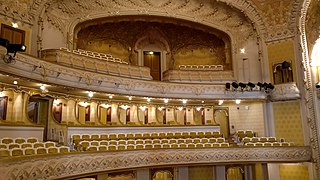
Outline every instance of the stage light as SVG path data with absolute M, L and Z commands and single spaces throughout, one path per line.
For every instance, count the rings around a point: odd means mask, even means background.
M 320 89 L 320 82 L 319 82 L 316 84 L 316 88 L 319 89 Z
M 114 97 L 111 95 L 109 95 L 109 99 L 112 99 Z
M 13 58 L 14 56 L 15 58 L 16 52 L 25 52 L 26 50 L 26 46 L 22 44 L 8 44 L 7 47 L 7 53 L 14 53 L 14 54 Z
M 240 85 L 242 92 L 244 88 L 245 89 L 247 85 L 244 83 L 240 82 L 239 85 L 239 87 Z
M 16 81 L 13 81 L 13 84 L 16 85 L 18 84 L 18 81 L 14 80 Z
M 233 83 L 231 84 L 234 89 L 236 89 L 240 86 L 235 82 L 231 82 Z
M 7 48 L 8 44 L 9 44 L 9 40 L 1 38 L 0 39 L 0 45 Z
M 264 84 L 260 82 L 258 82 L 257 85 L 261 91 L 262 88 L 264 88 Z
M 229 84 L 231 83 L 226 83 L 225 87 L 226 85 L 226 90 L 230 90 L 231 85 Z
M 252 90 L 255 86 L 255 84 L 251 82 L 250 81 L 247 85 L 251 88 L 249 89 Z
M 266 88 L 272 90 L 274 89 L 274 84 L 273 86 L 270 82 L 269 84 L 267 84 Z

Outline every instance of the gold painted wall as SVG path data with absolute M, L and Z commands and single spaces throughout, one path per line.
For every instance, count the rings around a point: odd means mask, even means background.
M 187 168 L 190 170 L 188 172 L 189 180 L 212 180 L 214 176 L 213 171 L 213 167 L 211 166 L 201 166 L 199 167 L 191 167 Z
M 273 103 L 274 119 L 275 129 L 275 133 L 277 138 L 284 138 L 288 142 L 292 142 L 296 145 L 304 146 L 304 137 L 302 127 L 300 105 L 299 101 L 294 101 L 292 102 L 277 102 Z
M 267 50 L 268 48 L 268 59 L 270 78 L 270 82 L 274 83 L 273 82 L 273 70 L 272 68 L 274 63 L 279 63 L 285 61 L 291 62 L 292 66 L 293 74 L 293 79 L 295 83 L 297 81 L 295 67 L 296 65 L 294 51 L 294 43 L 292 40 L 288 40 L 283 42 L 268 45 Z
M 305 165 L 293 165 L 289 164 L 291 165 L 280 165 L 279 168 L 280 180 L 309 180 L 309 178 L 308 167 Z

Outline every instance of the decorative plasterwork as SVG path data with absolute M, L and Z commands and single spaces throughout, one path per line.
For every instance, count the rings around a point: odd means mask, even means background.
M 64 178 L 91 173 L 106 172 L 106 171 L 147 167 L 182 165 L 205 164 L 237 163 L 256 162 L 280 162 L 284 163 L 295 162 L 307 162 L 311 160 L 311 153 L 309 147 L 280 147 L 276 148 L 221 148 L 199 149 L 173 149 L 149 150 L 127 151 L 112 152 L 65 154 L 61 155 L 43 156 L 37 156 L 21 158 L 4 159 L 0 161 L 0 179 L 6 180 L 7 179 L 35 179 L 39 180 L 41 179 Z
M 225 91 L 225 84 L 221 84 L 222 82 L 217 80 L 217 83 L 203 84 L 196 86 L 192 84 L 174 83 L 170 83 L 153 81 L 149 81 L 122 77 L 118 75 L 116 76 L 72 68 L 38 59 L 28 55 L 17 53 L 15 64 L 6 64 L 2 61 L 0 61 L 0 71 L 33 80 L 44 82 L 50 84 L 57 84 L 63 86 L 89 90 L 100 92 L 105 92 L 119 94 L 127 94 L 139 96 L 161 97 L 172 98 L 195 98 L 222 99 L 220 98 L 229 99 L 239 98 L 242 99 L 266 99 L 266 94 L 260 91 L 250 92 L 243 92 L 229 93 Z
M 66 34 L 72 35 L 75 25 L 82 22 L 98 18 L 125 15 L 150 15 L 165 16 L 188 20 L 200 23 L 214 27 L 228 33 L 232 34 L 234 41 L 240 45 L 245 43 L 248 38 L 256 36 L 255 28 L 253 28 L 251 21 L 242 13 L 238 10 L 220 2 L 212 1 L 200 2 L 179 0 L 175 1 L 167 0 L 158 1 L 148 0 L 142 2 L 137 0 L 125 1 L 121 0 L 105 1 L 76 1 L 66 0 L 64 1 L 53 1 L 48 7 L 46 11 L 46 16 L 49 22 Z M 241 9 L 246 9 L 250 7 L 250 3 L 246 2 L 238 6 Z M 227 3 L 234 3 L 233 0 Z M 254 12 L 254 7 L 250 9 Z M 255 14 L 254 18 L 259 15 Z M 252 12 L 247 14 L 252 14 Z
M 311 66 L 310 61 L 308 54 L 308 48 L 307 39 L 306 26 L 307 14 L 312 0 L 304 0 L 302 6 L 300 22 L 299 26 L 301 34 L 302 61 L 303 76 L 304 88 L 303 95 L 304 99 L 303 104 L 304 102 L 306 112 L 308 125 L 310 129 L 310 144 L 312 148 L 312 154 L 314 166 L 314 177 L 319 179 L 320 175 L 320 153 L 319 144 L 320 146 L 319 137 L 319 129 L 320 127 L 317 121 L 316 115 L 315 104 L 315 99 L 316 93 L 313 89 L 315 84 L 313 83 Z
M 275 85 L 275 88 L 270 95 L 271 95 L 271 101 L 291 100 L 301 99 L 300 98 L 300 92 L 296 84 L 297 83 L 285 83 L 287 84 L 283 84 Z

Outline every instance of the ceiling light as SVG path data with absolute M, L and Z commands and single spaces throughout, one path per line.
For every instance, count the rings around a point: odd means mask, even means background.
M 158 107 L 158 110 L 161 111 L 165 108 L 163 107 Z
M 320 83 L 319 81 L 316 85 L 316 88 L 319 89 L 320 87 Z
M 151 98 L 147 98 L 147 102 L 150 102 L 151 100 Z
M 152 55 L 155 53 L 152 51 L 150 51 L 149 54 Z
M 128 98 L 130 102 L 132 100 L 132 96 L 130 96 Z
M 18 23 L 15 23 L 13 22 L 11 23 L 13 28 L 18 28 Z
M 107 109 L 112 106 L 108 104 L 102 104 L 101 106 Z
M 164 103 L 168 103 L 170 101 L 168 99 L 164 99 Z
M 88 93 L 88 97 L 91 98 L 93 97 L 94 93 L 95 92 L 89 91 Z
M 186 98 L 185 100 L 184 98 L 182 101 L 183 104 L 186 104 L 187 102 Z
M 1 91 L 0 93 L 0 97 L 4 97 L 4 93 Z
M 83 107 L 87 107 L 88 105 L 88 103 L 84 101 L 85 102 L 80 102 L 79 105 Z
M 206 102 L 202 100 L 201 103 L 202 103 Z
M 236 104 L 240 104 L 241 102 L 241 100 L 240 99 L 236 99 L 235 102 Z
M 19 82 L 15 80 L 14 82 L 13 80 L 13 84 L 17 85 L 18 83 Z
M 245 54 L 246 53 L 246 49 L 245 48 L 241 48 L 240 51 L 241 54 Z
M 196 110 L 199 111 L 201 110 L 201 107 L 197 107 Z
M 139 109 L 142 109 L 140 110 L 144 111 L 148 108 L 145 106 L 140 106 Z
M 120 107 L 125 110 L 126 110 L 131 106 L 125 105 L 121 105 Z
M 183 110 L 183 107 L 178 107 L 178 110 L 181 111 Z
M 222 105 L 224 101 L 225 100 L 219 100 L 218 105 Z
M 114 97 L 111 95 L 109 95 L 109 99 L 112 99 Z
M 46 89 L 44 85 L 41 85 L 40 88 L 40 90 L 45 91 Z
M 53 101 L 53 105 L 57 105 L 61 102 L 57 99 L 54 99 Z

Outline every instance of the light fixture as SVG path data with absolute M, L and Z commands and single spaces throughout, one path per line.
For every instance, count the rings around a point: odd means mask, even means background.
M 88 103 L 84 101 L 82 102 L 80 102 L 79 105 L 83 107 L 87 107 L 88 105 Z
M 108 104 L 102 104 L 99 106 L 103 106 L 102 107 L 107 109 L 112 106 Z
M 165 100 L 164 98 L 164 103 L 168 103 L 169 101 L 170 100 L 166 98 Z
M 89 91 L 88 93 L 88 97 L 91 98 L 93 97 L 94 93 L 95 92 Z
M 111 95 L 109 95 L 109 99 L 112 99 L 114 97 Z
M 145 106 L 140 106 L 139 109 L 142 109 L 140 110 L 144 111 L 148 108 Z
M 226 83 L 226 85 L 225 86 L 227 91 L 230 90 L 231 86 L 231 84 L 230 83 Z
M 132 96 L 129 96 L 128 99 L 130 102 L 132 100 Z
M 248 85 L 250 89 L 251 91 L 254 87 L 255 89 L 255 84 L 251 82 L 248 82 L 247 86 Z
M 196 110 L 199 111 L 200 111 L 202 107 L 197 107 Z
M 148 52 L 148 54 L 153 55 L 154 53 L 155 52 L 152 51 Z
M 4 97 L 4 93 L 1 91 L 0 93 L 0 97 Z
M 121 105 L 120 107 L 125 110 L 126 110 L 131 106 L 125 105 Z
M 26 50 L 26 46 L 22 44 L 8 44 L 7 47 L 7 53 L 14 53 L 13 57 L 15 57 L 17 51 L 18 52 L 25 52 Z
M 161 111 L 166 107 L 161 107 L 163 106 L 157 108 L 159 109 L 157 110 Z
M 235 102 L 236 104 L 240 104 L 241 102 L 241 100 L 240 99 L 236 99 Z
M 18 81 L 14 80 L 16 81 L 13 81 L 13 84 L 16 85 L 18 84 Z
M 257 85 L 259 88 L 259 90 L 263 90 L 261 89 L 265 87 L 265 85 L 263 83 L 259 82 L 258 81 Z
M 61 102 L 57 99 L 54 99 L 53 101 L 53 105 L 57 105 Z
M 236 89 L 240 86 L 235 82 L 231 82 L 233 83 L 231 84 L 234 89 Z
M 151 98 L 147 98 L 147 102 L 151 102 Z
M 246 49 L 245 48 L 241 48 L 240 51 L 241 54 L 245 54 L 246 53 Z
M 183 107 L 178 107 L 177 109 L 180 111 L 184 110 L 183 109 Z
M 18 23 L 15 23 L 13 22 L 11 23 L 13 28 L 18 28 Z
M 201 103 L 202 103 L 206 102 L 202 100 Z
M 246 88 L 247 84 L 240 82 L 239 85 L 240 86 L 242 91 Z
M 44 85 L 41 85 L 40 88 L 40 90 L 44 91 L 46 89 Z
M 319 89 L 320 89 L 320 82 L 319 82 L 316 84 L 316 88 Z
M 224 101 L 225 100 L 219 100 L 218 105 L 222 105 Z
M 186 98 L 185 100 L 184 98 L 182 101 L 183 104 L 186 104 L 187 102 Z

